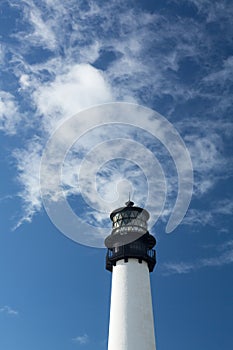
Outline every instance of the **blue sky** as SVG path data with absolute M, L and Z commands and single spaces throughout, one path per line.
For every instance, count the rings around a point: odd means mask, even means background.
M 2 0 L 0 4 L 0 104 L 1 161 L 0 306 L 0 348 L 6 350 L 31 349 L 38 350 L 107 349 L 107 340 L 111 274 L 105 271 L 105 250 L 77 244 L 64 235 L 52 224 L 42 204 L 39 179 L 41 157 L 46 144 L 55 130 L 75 114 L 93 106 L 114 102 L 136 103 L 154 110 L 164 116 L 177 129 L 185 143 L 192 159 L 194 180 L 193 194 L 189 209 L 181 224 L 170 234 L 165 234 L 166 225 L 174 205 L 178 186 L 176 168 L 166 149 L 148 132 L 148 120 L 143 118 L 144 130 L 128 127 L 102 125 L 82 133 L 80 140 L 71 147 L 64 162 L 62 177 L 63 189 L 73 210 L 91 225 L 111 230 L 108 214 L 113 208 L 118 193 L 118 203 L 126 202 L 129 188 L 137 205 L 146 204 L 147 184 L 157 178 L 154 170 L 147 161 L 141 166 L 133 161 L 134 145 L 112 142 L 109 148 L 104 142 L 120 137 L 133 140 L 154 154 L 164 171 L 167 183 L 167 197 L 163 211 L 151 231 L 157 238 L 157 264 L 151 280 L 158 350 L 203 350 L 232 349 L 233 300 L 232 171 L 232 114 L 233 68 L 232 23 L 233 7 L 230 1 L 190 0 L 145 1 L 11 0 Z M 90 191 L 93 179 L 85 169 L 81 185 L 77 174 L 90 151 L 90 159 L 98 170 L 95 178 L 96 192 Z M 158 187 L 154 194 L 155 212 L 161 198 Z M 110 205 L 101 211 L 100 197 Z M 53 173 L 48 172 L 49 183 L 53 191 Z M 85 120 L 80 126 L 80 130 L 85 130 Z M 86 237 L 89 233 L 84 230 L 80 235 Z M 59 202 L 59 194 L 52 199 Z

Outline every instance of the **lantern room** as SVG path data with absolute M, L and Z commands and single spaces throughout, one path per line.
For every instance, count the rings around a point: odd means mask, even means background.
M 145 260 L 148 264 L 149 270 L 152 272 L 156 262 L 154 247 L 156 243 L 155 237 L 148 233 L 147 222 L 149 218 L 149 214 L 145 209 L 134 206 L 133 202 L 129 200 L 124 207 L 114 210 L 110 215 L 112 222 L 112 232 L 105 240 L 105 244 L 108 249 L 106 260 L 106 266 L 107 270 L 112 271 L 112 268 L 118 260 L 123 259 L 126 263 L 129 258 L 133 258 L 138 259 L 139 263 Z

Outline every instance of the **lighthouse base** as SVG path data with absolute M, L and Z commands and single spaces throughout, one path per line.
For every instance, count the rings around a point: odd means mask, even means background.
M 108 344 L 108 350 L 155 350 L 155 343 L 154 326 L 152 304 L 150 282 L 149 271 L 147 263 L 143 261 L 139 263 L 138 259 L 128 259 L 127 263 L 123 259 L 116 262 L 116 266 L 113 267 L 112 278 L 111 304 L 110 311 L 109 335 Z

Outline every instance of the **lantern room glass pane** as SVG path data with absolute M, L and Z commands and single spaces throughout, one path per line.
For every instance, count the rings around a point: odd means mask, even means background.
M 119 212 L 118 215 L 117 213 L 115 217 L 117 218 L 117 220 L 122 218 L 122 216 Z

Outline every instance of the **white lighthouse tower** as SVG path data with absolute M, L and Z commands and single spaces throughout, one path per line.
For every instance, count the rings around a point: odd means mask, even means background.
M 147 230 L 147 222 L 149 218 L 149 213 L 145 210 L 139 207 L 134 206 L 134 203 L 129 200 L 124 207 L 115 210 L 111 213 L 110 217 L 113 222 L 113 226 L 111 234 L 105 240 L 105 244 L 108 249 L 106 259 L 106 269 L 112 272 L 112 284 L 108 346 L 108 350 L 155 350 L 155 339 L 153 314 L 149 273 L 153 271 L 156 261 L 154 247 L 156 243 L 155 239 Z

